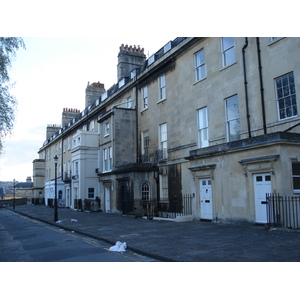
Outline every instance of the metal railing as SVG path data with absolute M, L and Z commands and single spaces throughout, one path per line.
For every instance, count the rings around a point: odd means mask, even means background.
M 161 149 L 157 149 L 155 152 L 155 161 L 159 162 L 160 161 L 167 160 L 168 156 L 167 149 L 165 148 Z
M 133 215 L 142 217 L 145 216 L 149 219 L 153 219 L 154 216 L 164 218 L 176 218 L 177 216 L 192 215 L 192 203 L 193 195 L 184 195 L 179 198 L 160 199 L 160 201 L 154 200 L 127 200 L 122 202 L 122 213 L 125 214 Z
M 267 211 L 267 221 L 268 225 L 272 227 L 291 228 L 295 229 L 300 228 L 300 196 L 281 196 L 275 193 L 266 195 Z
M 177 216 L 192 215 L 192 200 L 193 196 L 189 194 L 186 194 L 181 197 L 177 197 L 166 199 L 161 199 L 158 204 L 157 211 L 159 217 L 168 218 L 176 218 Z
M 100 209 L 100 199 L 92 200 L 94 199 L 74 199 L 74 209 L 77 209 L 77 211 L 93 212 L 101 210 Z
M 141 162 L 146 163 L 146 162 L 150 162 L 149 154 L 148 153 L 146 154 L 142 154 L 140 157 Z

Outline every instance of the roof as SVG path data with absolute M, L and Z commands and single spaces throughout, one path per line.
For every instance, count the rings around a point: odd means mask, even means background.
M 21 182 L 15 185 L 17 186 L 14 187 L 19 188 L 31 188 L 33 187 L 33 183 L 31 182 Z

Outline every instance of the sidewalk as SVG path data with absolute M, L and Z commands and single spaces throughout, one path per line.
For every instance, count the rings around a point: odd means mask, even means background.
M 58 208 L 58 218 L 62 221 L 59 225 L 54 223 L 54 209 L 43 205 L 17 205 L 15 210 L 11 207 L 6 208 L 13 211 L 44 222 L 97 239 L 105 241 L 113 245 L 118 241 L 127 242 L 127 249 L 163 261 L 195 262 L 300 262 L 300 233 L 295 231 L 281 230 L 274 230 L 266 231 L 264 226 L 256 226 L 249 224 L 214 223 L 197 221 L 181 223 L 166 221 L 148 220 L 101 212 L 80 212 L 66 208 Z M 71 222 L 71 218 L 78 222 Z

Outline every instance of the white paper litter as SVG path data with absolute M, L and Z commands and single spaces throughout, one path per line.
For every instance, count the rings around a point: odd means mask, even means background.
M 126 242 L 121 243 L 120 241 L 117 241 L 115 245 L 110 247 L 109 250 L 113 251 L 122 252 L 126 251 L 127 246 Z
M 76 219 L 71 219 L 71 222 L 78 222 L 78 220 Z
M 58 224 L 63 223 L 61 222 L 63 221 L 59 220 L 55 222 L 57 223 L 55 224 Z

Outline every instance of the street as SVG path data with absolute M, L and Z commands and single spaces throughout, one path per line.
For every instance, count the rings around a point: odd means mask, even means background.
M 55 226 L 48 225 L 39 221 L 25 217 L 8 210 L 0 210 L 0 262 L 137 262 L 154 261 L 154 260 L 134 253 L 130 251 L 120 252 L 116 252 L 108 251 L 111 245 L 101 241 L 83 236 L 70 231 L 66 231 Z

